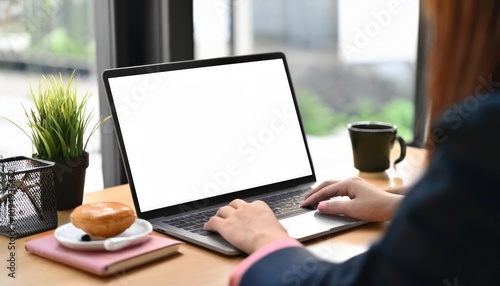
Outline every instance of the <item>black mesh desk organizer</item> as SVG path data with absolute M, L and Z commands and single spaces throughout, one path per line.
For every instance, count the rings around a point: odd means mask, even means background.
M 25 236 L 54 228 L 57 226 L 57 210 L 54 186 L 53 163 L 35 159 L 23 157 L 11 157 L 13 158 L 0 159 L 0 234 L 12 238 L 16 238 Z

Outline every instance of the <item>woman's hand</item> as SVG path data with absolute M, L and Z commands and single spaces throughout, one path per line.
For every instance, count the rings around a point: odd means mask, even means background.
M 324 182 L 310 192 L 301 205 L 306 206 L 318 204 L 318 211 L 328 214 L 343 214 L 366 221 L 385 221 L 390 219 L 402 196 L 389 193 L 379 189 L 358 178 L 353 178 L 342 181 L 328 181 Z M 248 203 L 240 199 L 236 199 L 226 206 L 220 208 L 216 214 L 205 225 L 206 230 L 216 231 L 234 246 L 249 254 L 271 242 L 288 236 L 287 232 L 278 221 L 269 206 L 261 200 Z M 348 196 L 351 200 L 329 200 L 338 196 Z
M 234 246 L 249 254 L 271 242 L 288 236 L 287 232 L 277 220 L 273 212 L 265 202 L 261 201 L 256 201 L 249 203 L 239 199 L 236 199 L 226 206 L 220 208 L 216 214 L 205 225 L 205 229 L 216 231 Z
M 319 212 L 327 214 L 344 214 L 351 217 L 367 221 L 385 221 L 390 219 L 402 198 L 401 195 L 392 194 L 379 189 L 365 181 L 357 177 L 341 181 L 325 181 L 309 192 L 300 206 L 308 206 L 318 204 L 317 208 Z M 339 196 L 348 196 L 351 200 L 329 200 Z

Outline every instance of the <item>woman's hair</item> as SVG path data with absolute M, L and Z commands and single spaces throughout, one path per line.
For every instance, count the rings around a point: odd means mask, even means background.
M 481 93 L 491 92 L 491 87 L 500 81 L 500 0 L 425 0 L 424 7 L 428 16 L 431 34 L 427 70 L 428 80 L 428 96 L 430 107 L 430 123 L 436 121 L 447 108 L 451 108 L 453 103 L 461 101 L 470 96 Z M 431 140 L 427 140 L 429 144 Z

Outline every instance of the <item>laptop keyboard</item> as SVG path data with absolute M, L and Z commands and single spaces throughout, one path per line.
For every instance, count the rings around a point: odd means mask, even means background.
M 293 215 L 297 215 L 303 213 L 311 211 L 309 208 L 301 208 L 300 204 L 304 199 L 305 195 L 310 191 L 310 187 L 289 192 L 275 195 L 261 199 L 268 204 L 278 218 L 288 217 Z
M 303 201 L 304 197 L 311 188 L 305 188 L 290 192 L 269 196 L 260 199 L 267 203 L 273 211 L 277 218 L 281 218 L 296 215 L 310 211 L 308 208 L 302 208 L 298 205 Z M 203 229 L 204 224 L 213 216 L 217 213 L 218 208 L 216 208 L 207 210 L 163 221 L 165 223 L 188 231 L 202 235 L 207 235 L 211 232 Z

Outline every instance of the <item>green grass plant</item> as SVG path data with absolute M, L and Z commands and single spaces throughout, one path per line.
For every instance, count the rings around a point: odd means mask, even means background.
M 31 140 L 34 150 L 33 157 L 52 161 L 81 156 L 85 153 L 90 138 L 109 117 L 105 118 L 101 117 L 93 126 L 90 126 L 93 115 L 93 110 L 87 113 L 86 106 L 87 102 L 91 95 L 88 91 L 81 100 L 78 100 L 77 92 L 77 88 L 72 86 L 74 78 L 74 71 L 70 77 L 66 84 L 61 73 L 58 78 L 51 74 L 47 79 L 43 74 L 36 91 L 30 85 L 30 94 L 34 104 L 34 109 L 28 110 L 22 105 L 30 131 L 29 133 L 17 124 L 8 119 L 24 132 Z M 88 136 L 85 135 L 88 130 Z

